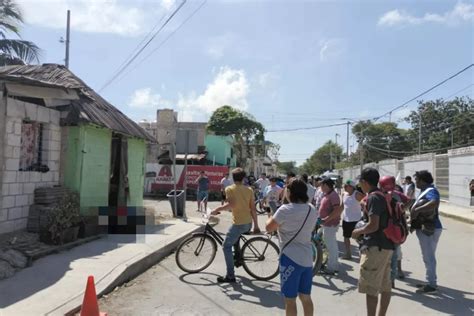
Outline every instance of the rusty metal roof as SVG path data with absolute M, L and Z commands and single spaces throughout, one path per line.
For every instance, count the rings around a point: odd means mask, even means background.
M 10 81 L 40 86 L 61 88 L 74 89 L 78 90 L 80 98 L 71 102 L 71 110 L 64 123 L 67 124 L 77 124 L 81 122 L 87 122 L 99 125 L 120 133 L 144 139 L 153 142 L 157 142 L 153 137 L 136 123 L 103 98 L 78 77 L 63 65 L 53 64 L 45 64 L 41 65 L 25 65 L 0 67 L 0 80 Z

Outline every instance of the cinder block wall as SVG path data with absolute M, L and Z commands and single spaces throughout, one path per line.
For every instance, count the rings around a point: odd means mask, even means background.
M 34 192 L 35 188 L 55 185 L 59 184 L 59 166 L 61 142 L 60 125 L 59 127 L 60 112 L 46 107 L 9 98 L 3 98 L 4 102 L 0 106 L 5 111 L 4 122 L 1 126 L 0 137 L 3 133 L 3 143 L 0 162 L 0 175 L 2 184 L 1 191 L 0 234 L 26 228 L 29 207 L 34 203 Z M 22 121 L 27 118 L 43 124 L 43 150 L 42 155 L 44 164 L 48 166 L 50 170 L 46 173 L 31 171 L 19 171 L 20 161 Z

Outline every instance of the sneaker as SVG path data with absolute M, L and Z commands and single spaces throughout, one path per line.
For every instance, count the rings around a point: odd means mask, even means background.
M 426 284 L 420 283 L 419 283 L 415 285 L 417 288 L 421 288 L 425 287 Z
M 224 277 L 221 276 L 217 277 L 217 282 L 220 283 L 234 283 L 236 282 L 236 278 L 235 277 L 231 278 L 230 278 L 226 276 Z
M 405 275 L 403 271 L 399 271 L 398 273 L 398 277 L 401 281 L 402 280 L 405 278 Z
M 335 271 L 327 269 L 328 268 L 324 268 L 320 270 L 320 274 L 323 275 L 329 275 L 333 276 L 337 273 L 339 272 L 336 269 Z
M 437 292 L 437 288 L 433 287 L 429 285 L 424 285 L 423 287 L 419 288 L 416 292 L 416 293 L 427 294 L 435 293 Z

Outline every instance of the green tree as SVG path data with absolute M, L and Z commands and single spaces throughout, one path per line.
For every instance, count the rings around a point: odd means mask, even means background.
M 363 144 L 363 150 L 364 162 L 377 162 L 385 159 L 396 158 L 401 158 L 410 155 L 413 151 L 412 143 L 409 140 L 408 131 L 403 129 L 398 128 L 396 123 L 388 122 L 374 124 L 372 121 L 361 121 L 352 126 L 352 133 L 357 136 L 359 144 Z M 361 146 L 360 146 L 352 157 L 354 161 L 358 160 L 360 154 Z
M 298 173 L 298 169 L 296 166 L 296 162 L 294 161 L 281 162 L 277 161 L 276 163 L 277 169 L 280 173 L 287 174 L 290 172 L 292 172 L 296 174 Z
M 39 62 L 39 58 L 40 50 L 33 42 L 22 40 L 20 36 L 19 27 L 24 22 L 21 11 L 16 3 L 10 0 L 0 0 L 0 66 L 11 65 L 23 65 L 26 63 Z M 7 33 L 13 33 L 21 39 L 12 39 L 7 38 Z
M 262 124 L 249 114 L 238 110 L 228 105 L 226 105 L 217 109 L 212 115 L 207 126 L 207 130 L 213 132 L 217 135 L 232 135 L 235 140 L 235 146 L 237 161 L 237 166 L 246 167 L 246 158 L 252 156 L 251 148 L 256 147 L 256 154 L 261 154 L 265 151 L 264 136 L 265 129 Z
M 315 174 L 320 174 L 328 170 L 331 170 L 335 168 L 335 162 L 340 161 L 343 156 L 343 147 L 331 141 L 328 141 L 322 146 L 313 153 L 302 165 L 299 169 L 301 173 L 306 173 L 310 175 Z
M 441 99 L 431 101 L 419 101 L 418 110 L 412 112 L 405 120 L 411 124 L 412 128 L 407 135 L 416 152 L 418 149 L 420 130 L 420 117 L 421 119 L 421 151 L 443 153 L 452 147 L 467 146 L 474 144 L 474 100 L 468 97 L 463 97 L 448 101 Z

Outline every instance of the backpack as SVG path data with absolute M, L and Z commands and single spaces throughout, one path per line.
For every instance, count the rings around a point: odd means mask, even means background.
M 387 203 L 387 207 L 389 215 L 387 227 L 383 231 L 387 239 L 391 241 L 396 245 L 400 245 L 404 243 L 409 233 L 408 225 L 404 214 L 403 205 L 401 199 L 397 199 L 392 192 L 384 193 L 376 191 L 370 194 L 376 194 L 380 195 L 384 197 Z

